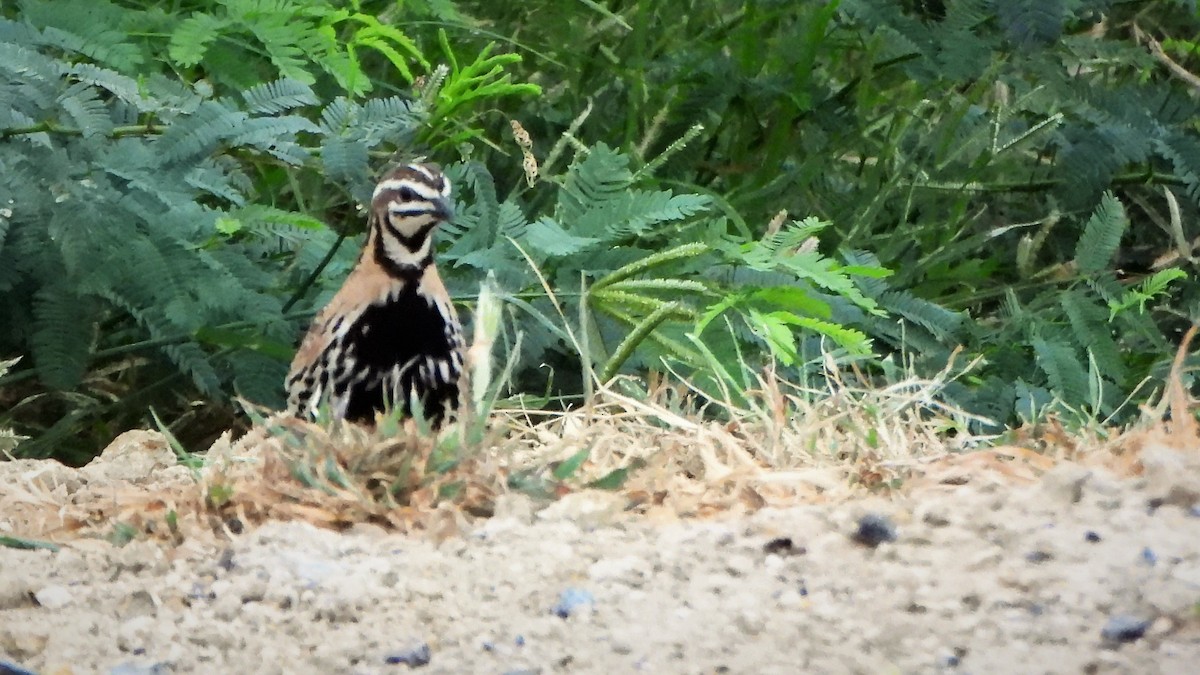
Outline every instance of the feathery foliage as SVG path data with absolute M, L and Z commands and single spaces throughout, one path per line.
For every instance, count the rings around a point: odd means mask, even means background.
M 790 365 L 796 358 L 793 330 L 829 337 L 834 345 L 856 355 L 868 352 L 867 336 L 832 322 L 829 298 L 839 298 L 873 312 L 876 305 L 855 286 L 855 278 L 888 274 L 876 265 L 841 266 L 817 253 L 811 235 L 826 225 L 815 221 L 793 224 L 779 235 L 748 242 L 731 228 L 728 217 L 713 211 L 713 200 L 705 195 L 641 187 L 649 181 L 630 170 L 628 157 L 600 143 L 581 150 L 561 175 L 543 175 L 525 199 L 550 205 L 538 219 L 527 220 L 516 195 L 499 203 L 493 179 L 474 164 L 451 168 L 472 189 L 449 235 L 450 243 L 442 258 L 453 265 L 447 273 L 453 286 L 460 277 L 455 268 L 477 268 L 471 279 L 490 271 L 507 290 L 520 325 L 535 326 L 522 335 L 523 352 L 517 376 L 527 382 L 538 378 L 536 364 L 554 364 L 570 382 L 590 378 L 589 368 L 603 382 L 620 373 L 662 367 L 663 360 L 698 376 L 708 363 L 695 342 L 709 342 L 722 353 L 740 349 L 765 355 L 760 364 L 777 357 Z M 756 271 L 774 274 L 759 287 L 746 284 L 743 275 Z M 740 329 L 727 336 L 726 313 Z M 544 283 L 553 289 L 553 298 L 540 286 Z
M 186 25 L 210 27 L 189 49 L 177 39 L 170 46 L 176 57 L 200 64 L 234 29 L 255 34 L 280 72 L 297 76 L 227 91 L 223 80 L 191 86 L 158 72 L 136 78 L 122 71 L 148 62 L 138 51 L 122 51 L 117 35 L 129 28 L 131 10 L 100 2 L 89 8 L 104 29 L 93 35 L 78 22 L 31 1 L 21 19 L 0 19 L 0 197 L 5 205 L 0 214 L 0 354 L 29 354 L 28 366 L 6 374 L 4 426 L 10 424 L 32 437 L 17 450 L 22 455 L 84 459 L 111 435 L 145 416 L 149 403 L 186 411 L 190 399 L 222 400 L 235 393 L 268 406 L 282 404 L 281 384 L 297 333 L 319 297 L 310 286 L 341 240 L 325 222 L 359 218 L 356 208 L 393 152 L 411 156 L 413 138 L 429 118 L 421 100 L 411 95 L 360 100 L 341 96 L 324 99 L 312 86 L 311 68 L 333 57 L 287 32 L 329 33 L 318 25 L 335 15 L 310 13 L 295 24 L 299 4 L 222 2 L 218 14 L 195 13 Z M 379 50 L 403 36 L 373 19 L 350 15 Z M 481 93 L 468 85 L 457 92 L 474 102 L 511 91 L 492 87 Z M 246 79 L 226 69 L 232 83 Z M 348 88 L 355 95 L 371 87 Z
M 1053 413 L 1078 422 L 1128 419 L 1148 396 L 1200 302 L 1196 271 L 1200 192 L 1195 3 L 1164 0 L 1143 3 L 842 0 L 820 4 L 627 0 L 615 3 L 441 1 L 332 3 L 328 0 L 203 0 L 173 7 L 106 0 L 23 0 L 0 8 L 0 356 L 27 357 L 0 380 L 0 424 L 32 437 L 18 452 L 81 459 L 114 433 L 139 423 L 151 401 L 197 438 L 231 422 L 223 402 L 236 393 L 270 405 L 300 325 L 329 297 L 354 261 L 372 176 L 394 161 L 424 154 L 444 164 L 456 185 L 460 218 L 442 230 L 439 258 L 449 287 L 469 308 L 484 276 L 494 274 L 520 335 L 516 389 L 572 402 L 598 379 L 674 369 L 710 395 L 732 400 L 757 385 L 753 368 L 769 367 L 792 382 L 814 381 L 832 368 L 853 366 L 848 377 L 887 379 L 900 363 L 932 377 L 958 349 L 981 360 L 973 375 L 946 388 L 952 404 L 1002 425 Z
M 461 1 L 458 6 L 496 26 L 507 26 L 547 72 L 571 82 L 515 112 L 536 142 L 553 143 L 559 134 L 610 139 L 639 166 L 689 129 L 702 128 L 685 148 L 652 170 L 664 184 L 711 196 L 721 212 L 739 214 L 733 225 L 761 235 L 781 209 L 830 223 L 815 236 L 848 267 L 864 261 L 895 271 L 887 278 L 859 278 L 855 284 L 883 313 L 876 314 L 840 295 L 830 302 L 832 323 L 863 332 L 882 356 L 896 356 L 927 374 L 939 372 L 956 348 L 984 358 L 974 381 L 950 387 L 956 403 L 1003 424 L 1054 411 L 1072 420 L 1127 419 L 1154 390 L 1141 386 L 1163 372 L 1181 329 L 1198 314 L 1194 245 L 1200 203 L 1194 35 L 1200 27 L 1195 3 L 1030 2 L 845 0 L 810 4 L 628 2 L 613 9 L 621 22 L 596 10 L 567 10 L 546 0 L 514 5 Z M 778 323 L 759 323 L 755 330 L 786 347 Z M 581 125 L 562 111 L 590 111 Z M 800 349 L 798 363 L 821 367 Z M 887 361 L 865 372 L 887 376 Z

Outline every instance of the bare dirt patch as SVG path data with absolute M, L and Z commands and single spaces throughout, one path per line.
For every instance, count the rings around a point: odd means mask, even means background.
M 584 489 L 547 504 L 516 494 L 498 494 L 492 518 L 455 517 L 453 529 L 426 528 L 403 534 L 365 523 L 338 532 L 296 520 L 196 519 L 176 533 L 163 529 L 161 517 L 144 519 L 122 546 L 98 537 L 123 503 L 149 504 L 146 495 L 179 494 L 195 481 L 156 434 L 130 435 L 90 466 L 75 471 L 50 462 L 0 462 L 0 535 L 58 539 L 58 551 L 0 548 L 0 652 L 6 665 L 43 673 L 274 672 L 608 672 L 903 673 L 932 672 L 1190 673 L 1200 661 L 1200 453 L 1147 445 L 1138 452 L 1138 476 L 1120 477 L 1087 461 L 1063 461 L 1042 470 L 981 453 L 934 465 L 907 490 L 882 496 L 858 490 L 785 504 L 732 507 L 705 518 L 677 517 L 677 509 L 638 507 L 628 494 Z M 855 537 L 867 515 L 875 516 L 876 533 Z

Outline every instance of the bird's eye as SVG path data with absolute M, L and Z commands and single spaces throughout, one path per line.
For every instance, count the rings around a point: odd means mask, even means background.
M 415 201 L 419 199 L 417 193 L 411 188 L 406 186 L 400 188 L 398 191 L 400 198 L 404 201 Z

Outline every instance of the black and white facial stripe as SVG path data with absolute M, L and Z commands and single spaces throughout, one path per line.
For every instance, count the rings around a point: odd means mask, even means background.
M 451 185 L 435 164 L 413 164 L 394 169 L 378 183 L 373 195 L 372 207 L 376 231 L 377 255 L 389 269 L 421 269 L 431 261 L 431 232 L 440 223 L 452 219 Z

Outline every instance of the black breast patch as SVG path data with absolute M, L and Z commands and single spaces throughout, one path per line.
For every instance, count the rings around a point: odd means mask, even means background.
M 401 400 L 391 403 L 401 406 L 406 415 L 411 415 L 408 392 L 415 390 L 425 409 L 425 417 L 436 426 L 442 419 L 447 409 L 457 406 L 459 360 L 453 356 L 457 346 L 451 336 L 457 334 L 457 326 L 450 326 L 437 307 L 416 291 L 416 284 L 408 284 L 398 296 L 385 303 L 373 304 L 364 311 L 343 339 L 343 352 L 354 359 L 354 371 L 370 373 L 369 376 L 350 385 L 345 415 L 348 420 L 373 423 L 375 412 L 384 410 L 386 400 L 391 398 L 394 385 Z M 438 364 L 443 364 L 450 376 L 445 382 L 440 376 Z M 390 375 L 397 368 L 405 369 L 397 384 Z

